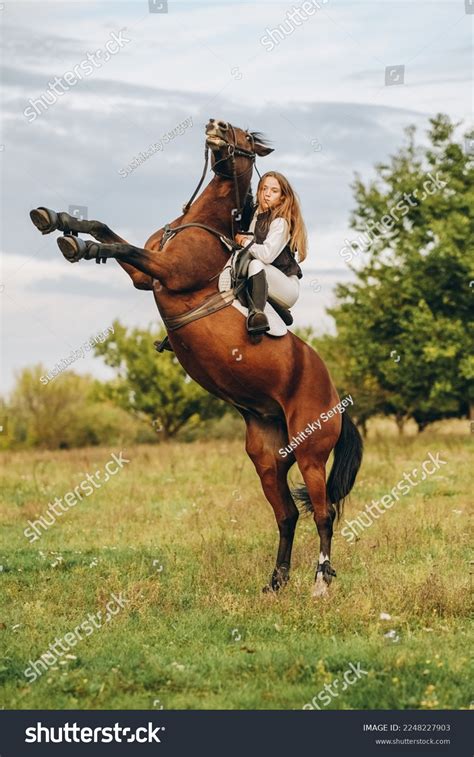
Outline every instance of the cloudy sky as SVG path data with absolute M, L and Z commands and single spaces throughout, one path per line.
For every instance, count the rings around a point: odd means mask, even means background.
M 472 27 L 470 0 L 373 2 L 329 0 L 299 24 L 287 20 L 288 11 L 305 6 L 303 2 L 189 2 L 149 0 L 126 2 L 15 2 L 1 3 L 0 18 L 3 42 L 3 125 L 1 137 L 2 195 L 1 247 L 3 264 L 0 284 L 3 312 L 2 390 L 10 390 L 18 370 L 39 361 L 48 369 L 118 317 L 127 324 L 147 326 L 159 320 L 151 293 L 135 291 L 129 279 L 113 260 L 103 267 L 87 261 L 72 266 L 61 257 L 53 235 L 42 237 L 29 221 L 28 210 L 39 205 L 67 211 L 70 205 L 86 206 L 89 218 L 101 219 L 132 243 L 141 245 L 153 231 L 175 217 L 194 188 L 202 169 L 204 126 L 211 116 L 267 133 L 276 151 L 259 162 L 260 171 L 274 169 L 285 173 L 300 196 L 311 243 L 300 300 L 294 310 L 296 325 L 310 324 L 320 331 L 332 327 L 324 309 L 333 302 L 332 287 L 351 275 L 339 253 L 347 235 L 352 200 L 350 186 L 355 170 L 369 179 L 375 163 L 393 153 L 403 140 L 403 129 L 412 122 L 423 131 L 430 116 L 442 110 L 467 125 L 472 123 Z M 120 173 L 141 152 L 191 116 L 193 124 L 125 178 Z M 115 37 L 122 40 L 122 46 L 107 62 L 96 56 L 96 67 L 86 66 L 87 57 Z M 99 360 L 84 358 L 74 364 L 75 370 L 108 376 Z M 404 66 L 404 84 L 385 85 L 386 67 Z M 46 94 L 51 103 L 32 120 L 30 105 Z M 271 50 L 264 40 L 283 24 L 284 36 Z M 53 97 L 49 85 L 60 76 L 66 90 Z M 82 79 L 63 77 L 81 63 Z M 395 68 L 390 80 L 401 81 Z

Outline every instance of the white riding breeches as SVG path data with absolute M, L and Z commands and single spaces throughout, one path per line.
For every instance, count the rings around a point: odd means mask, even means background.
M 247 274 L 249 278 L 263 270 L 265 271 L 268 287 L 268 296 L 278 304 L 286 308 L 291 308 L 295 303 L 299 295 L 299 278 L 295 275 L 288 276 L 272 264 L 265 264 L 257 259 L 251 259 Z

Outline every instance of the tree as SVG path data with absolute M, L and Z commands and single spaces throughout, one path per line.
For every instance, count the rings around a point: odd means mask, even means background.
M 96 398 L 98 382 L 87 376 L 80 376 L 71 371 L 67 371 L 45 384 L 40 380 L 46 373 L 44 366 L 38 365 L 23 370 L 18 377 L 9 402 L 6 406 L 5 414 L 8 418 L 8 436 L 4 437 L 5 446 L 37 446 L 50 449 L 67 448 L 103 444 L 110 444 L 136 437 L 139 431 L 136 421 L 123 410 L 114 406 L 109 402 L 98 402 Z
M 103 356 L 105 363 L 115 369 L 117 374 L 115 379 L 104 386 L 103 393 L 123 408 L 141 418 L 146 418 L 162 432 L 162 438 L 171 437 L 185 427 L 194 426 L 205 420 L 222 416 L 226 410 L 225 404 L 211 395 L 190 379 L 181 366 L 174 354 L 168 351 L 158 354 L 153 346 L 154 340 L 163 339 L 165 332 L 153 332 L 141 329 L 127 329 L 117 321 L 114 324 L 114 332 L 102 343 L 95 346 L 95 354 Z
M 357 238 L 347 242 L 341 253 L 356 275 L 355 283 L 337 286 L 338 305 L 330 311 L 336 321 L 341 354 L 352 355 L 355 366 L 350 367 L 346 375 L 356 375 L 357 396 L 361 388 L 373 385 L 380 401 L 373 406 L 395 415 L 401 428 L 406 418 L 413 417 L 421 431 L 429 423 L 440 418 L 466 414 L 474 398 L 474 359 L 470 354 L 474 330 L 472 317 L 474 290 L 469 285 L 474 278 L 473 255 L 474 157 L 455 140 L 456 125 L 442 114 L 430 120 L 429 146 L 416 147 L 414 126 L 407 130 L 408 141 L 388 163 L 376 165 L 376 178 L 367 184 L 357 175 L 353 187 L 356 203 L 350 225 L 359 232 Z M 474 131 L 465 134 L 465 145 L 474 137 Z

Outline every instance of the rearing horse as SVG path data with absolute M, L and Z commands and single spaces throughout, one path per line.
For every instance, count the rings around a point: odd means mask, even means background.
M 257 470 L 265 496 L 273 508 L 279 531 L 279 543 L 274 571 L 263 591 L 276 591 L 288 581 L 293 540 L 299 512 L 294 500 L 302 502 L 313 514 L 320 540 L 313 596 L 324 596 L 335 573 L 330 562 L 333 522 L 354 483 L 362 458 L 362 442 L 358 431 L 346 412 L 329 413 L 340 401 L 324 362 L 312 348 L 291 332 L 277 338 L 266 335 L 257 343 L 250 341 L 242 314 L 225 302 L 201 311 L 199 319 L 184 316 L 217 299 L 217 278 L 229 259 L 230 251 L 223 241 L 233 241 L 234 221 L 248 196 L 255 158 L 273 152 L 259 132 L 249 132 L 212 118 L 206 127 L 206 157 L 211 150 L 211 165 L 215 175 L 202 193 L 184 206 L 184 213 L 166 227 L 155 232 L 141 248 L 130 245 L 101 222 L 76 219 L 68 214 L 38 208 L 30 213 L 33 223 L 44 234 L 57 230 L 70 234 L 56 240 L 68 261 L 114 258 L 130 276 L 136 288 L 153 291 L 157 306 L 167 328 L 171 345 L 184 370 L 205 389 L 236 407 L 246 420 L 246 450 Z M 288 471 L 296 461 L 305 484 L 292 494 L 287 481 Z M 323 413 L 328 414 L 311 435 L 301 433 Z M 333 449 L 334 459 L 329 477 L 326 482 L 326 463 Z M 99 242 L 85 241 L 77 237 L 77 232 L 89 233 Z M 291 445 L 289 440 L 298 435 L 301 443 Z

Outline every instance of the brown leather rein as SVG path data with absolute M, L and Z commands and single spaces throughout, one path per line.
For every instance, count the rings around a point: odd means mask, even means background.
M 238 289 L 232 288 L 226 292 L 217 292 L 190 310 L 175 316 L 165 316 L 160 309 L 162 319 L 168 332 L 176 330 L 187 324 L 211 314 L 231 305 L 237 294 L 244 284 L 240 284 Z M 227 155 L 216 162 L 212 168 L 216 175 L 226 178 L 233 179 L 236 202 L 236 207 L 232 209 L 231 214 L 232 236 L 234 236 L 234 223 L 240 224 L 243 206 L 240 202 L 240 196 L 238 186 L 238 179 L 241 175 L 236 174 L 235 155 L 247 156 L 255 164 L 256 154 L 254 150 L 250 151 L 237 147 L 234 127 L 230 125 L 235 143 L 227 142 Z M 159 248 L 160 251 L 168 241 L 181 231 L 191 228 L 200 228 L 212 234 L 234 252 L 239 249 L 244 252 L 254 243 L 255 234 L 251 234 L 251 239 L 247 246 L 243 248 L 232 239 L 213 228 L 197 222 L 192 222 L 173 227 L 169 224 L 165 225 Z M 201 178 L 194 192 L 188 202 L 183 205 L 183 214 L 187 213 L 202 185 L 207 171 L 209 155 L 209 146 L 205 143 L 205 164 Z M 231 159 L 232 176 L 216 171 L 216 167 L 219 163 Z M 252 148 L 254 148 L 254 140 L 253 135 L 249 134 L 252 141 Z M 218 277 L 214 276 L 210 280 Z

